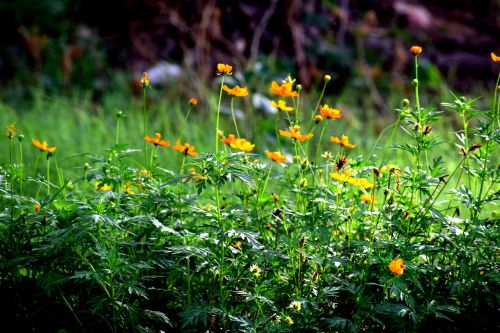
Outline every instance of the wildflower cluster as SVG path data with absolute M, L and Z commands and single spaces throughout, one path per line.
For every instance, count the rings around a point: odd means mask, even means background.
M 473 99 L 458 96 L 436 108 L 419 104 L 418 60 L 424 55 L 422 47 L 415 45 L 406 50 L 416 65 L 411 95 L 404 99 L 394 123 L 381 132 L 369 156 L 362 156 L 369 134 L 362 140 L 343 123 L 348 111 L 324 89 L 333 77 L 325 74 L 320 95 L 313 103 L 292 76 L 262 86 L 241 87 L 242 75 L 229 64 L 218 63 L 212 78 L 219 84 L 217 104 L 210 95 L 202 103 L 210 112 L 193 116 L 213 118 L 197 122 L 188 120 L 199 100 L 187 97 L 179 119 L 172 123 L 173 133 L 147 131 L 152 115 L 148 111 L 148 93 L 152 83 L 146 72 L 138 82 L 143 89 L 143 113 L 127 116 L 135 125 L 142 115 L 144 133 L 126 135 L 143 145 L 142 151 L 119 137 L 123 111 L 116 112 L 116 141 L 102 154 L 94 150 L 59 160 L 60 151 L 66 153 L 62 135 L 57 147 L 37 139 L 24 144 L 15 124 L 8 126 L 4 138 L 9 148 L 8 160 L 0 162 L 0 260 L 4 318 L 15 318 L 15 327 L 7 326 L 8 331 L 28 331 L 38 327 L 82 332 L 175 331 L 335 332 L 340 331 L 454 331 L 469 330 L 494 331 L 498 305 L 495 289 L 498 280 L 497 237 L 499 172 L 498 155 L 500 103 L 496 83 L 492 106 L 480 111 Z M 250 111 L 245 99 L 255 89 L 263 89 L 269 103 L 276 111 L 261 115 Z M 440 117 L 463 126 L 455 132 L 457 148 L 442 147 Z M 214 136 L 207 144 L 207 124 L 215 123 Z M 203 152 L 198 152 L 190 140 L 203 140 Z M 23 146 L 31 146 L 30 157 L 23 159 Z M 234 104 L 242 103 L 241 117 L 236 117 Z M 83 156 L 76 169 L 66 166 Z M 491 58 L 496 67 L 499 58 L 492 51 Z M 52 311 L 67 315 L 55 318 Z M 263 126 L 253 129 L 257 119 Z

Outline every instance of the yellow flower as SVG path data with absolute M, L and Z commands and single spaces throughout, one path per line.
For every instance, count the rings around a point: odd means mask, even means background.
M 370 204 L 374 203 L 375 204 L 377 202 L 374 196 L 375 195 L 371 195 L 371 196 L 366 194 L 362 194 L 360 199 L 362 203 Z
M 295 324 L 294 323 L 291 317 L 289 316 L 285 316 L 284 320 L 286 324 L 291 326 L 291 325 Z
M 295 126 L 288 127 L 290 131 L 279 130 L 280 135 L 297 140 L 297 141 L 302 142 L 312 137 L 314 135 L 311 133 L 305 134 L 301 134 L 300 131 L 300 126 L 295 125 Z
M 224 85 L 223 88 L 223 90 L 227 92 L 230 95 L 238 97 L 243 97 L 248 95 L 248 91 L 246 87 L 241 87 L 238 85 L 232 88 L 230 88 L 226 85 Z
M 108 185 L 104 183 L 101 182 L 103 181 L 97 181 L 95 184 L 95 186 L 96 190 L 103 191 L 107 191 L 111 190 L 111 186 Z
M 369 189 L 373 187 L 374 185 L 374 184 L 370 182 L 365 178 L 351 178 L 347 180 L 347 182 L 355 186 L 361 187 L 365 189 Z
M 491 59 L 495 62 L 500 62 L 500 56 L 498 56 L 493 52 L 490 53 Z
M 415 45 L 410 48 L 410 52 L 415 56 L 418 56 L 422 51 L 422 47 Z
M 398 259 L 391 261 L 390 265 L 388 266 L 392 273 L 396 274 L 397 275 L 402 275 L 406 267 L 403 263 L 403 259 L 399 258 Z
M 242 242 L 240 241 L 235 241 L 237 242 L 233 242 L 231 245 L 234 249 L 239 250 L 243 249 L 242 248 Z
M 284 100 L 280 100 L 276 103 L 275 101 L 271 101 L 271 105 L 276 108 L 283 111 L 289 112 L 294 110 L 294 108 L 292 107 L 287 106 L 285 101 Z
M 153 144 L 156 146 L 162 146 L 166 147 L 170 145 L 170 142 L 168 141 L 162 140 L 160 139 L 161 137 L 160 133 L 155 133 L 155 137 L 153 138 L 149 137 L 149 135 L 144 136 L 144 140 Z
M 299 312 L 301 310 L 302 304 L 300 301 L 292 301 L 289 306 L 289 308 L 297 312 Z
M 350 148 L 352 149 L 356 147 L 356 145 L 354 144 L 349 143 L 349 140 L 347 136 L 343 135 L 342 136 L 341 138 L 340 138 L 332 136 L 330 139 L 330 141 L 338 144 L 344 147 Z
M 286 157 L 279 152 L 278 151 L 272 152 L 268 151 L 270 150 L 265 150 L 266 155 L 272 160 L 280 163 L 284 163 L 286 161 Z
M 338 173 L 331 173 L 330 176 L 331 178 L 340 182 L 347 182 L 350 178 L 351 180 L 350 174 L 352 173 L 348 170 L 347 170 L 343 172 L 345 173 L 340 174 Z
M 41 143 L 36 139 L 32 139 L 32 143 L 38 148 L 43 152 L 51 153 L 55 152 L 56 148 L 55 146 L 53 147 L 48 147 L 48 145 L 46 141 L 42 141 Z
M 123 183 L 123 192 L 128 194 L 131 195 L 135 194 L 135 191 L 133 189 L 133 185 L 131 181 L 127 181 L 124 185 Z
M 143 75 L 141 79 L 140 78 L 140 83 L 141 87 L 146 88 L 150 86 L 150 79 L 147 73 L 148 72 L 143 72 Z
M 16 123 L 13 123 L 7 127 L 7 136 L 10 140 L 11 139 L 15 136 L 16 132 Z
M 232 73 L 232 67 L 231 65 L 219 63 L 218 65 L 217 63 L 217 71 L 218 75 L 223 74 L 231 75 Z
M 288 80 L 281 85 L 279 85 L 276 81 L 272 81 L 270 89 L 271 94 L 278 95 L 284 97 L 294 97 L 298 96 L 298 92 L 297 91 L 293 91 L 293 83 Z
M 320 114 L 324 117 L 328 119 L 340 119 L 342 116 L 342 114 L 340 110 L 335 108 L 331 108 L 326 104 L 322 105 L 324 106 L 320 106 Z
M 180 140 L 176 140 L 176 144 L 172 149 L 181 153 L 185 155 L 186 156 L 188 155 L 193 156 L 197 156 L 200 155 L 196 152 L 195 151 L 195 146 L 191 146 L 191 145 L 187 143 L 181 144 Z

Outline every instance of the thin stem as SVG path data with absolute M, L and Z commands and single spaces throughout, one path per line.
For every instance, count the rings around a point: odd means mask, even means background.
M 119 135 L 120 121 L 120 117 L 118 117 L 117 121 L 115 137 L 115 145 L 118 145 L 119 143 Z
M 317 166 L 318 164 L 318 159 L 319 151 L 321 146 L 322 138 L 324 134 L 326 127 L 326 122 L 325 122 L 322 129 L 317 145 L 315 157 L 315 162 Z
M 312 130 L 312 127 L 314 122 L 314 118 L 319 108 L 321 102 L 324 95 L 325 90 L 327 85 L 329 81 L 325 81 L 321 92 L 316 105 L 311 115 L 308 127 L 311 130 L 307 132 L 313 131 Z M 310 141 L 308 141 L 306 145 L 306 151 L 309 152 L 309 145 Z
M 147 132 L 147 98 L 146 89 L 147 91 L 146 85 L 143 89 L 143 138 L 146 136 Z M 147 170 L 148 162 L 147 153 L 147 143 L 148 142 L 144 141 L 144 165 Z
M 418 121 L 419 125 L 421 125 L 421 120 L 422 122 L 421 115 L 421 111 L 419 97 L 419 90 L 418 71 L 418 56 L 416 56 L 414 57 L 415 73 L 415 80 L 416 80 L 414 85 L 415 97 L 417 111 Z
M 188 111 L 184 119 L 184 121 L 178 137 L 178 138 L 182 143 L 182 137 L 184 132 L 185 126 L 186 128 L 187 121 L 191 112 L 192 108 L 191 104 L 190 103 Z
M 12 159 L 13 151 L 12 142 L 12 138 L 9 138 L 9 154 L 10 174 L 10 184 L 11 190 L 10 188 L 11 202 L 11 222 L 15 221 L 14 220 L 14 206 L 15 208 L 14 201 L 14 176 Z
M 218 104 L 216 117 L 216 121 L 215 140 L 215 148 L 216 156 L 219 152 L 219 124 L 220 112 L 222 96 L 224 80 L 225 76 L 223 74 L 222 78 L 220 88 Z
M 259 196 L 258 202 L 260 202 L 261 199 L 263 194 L 264 194 L 265 190 L 267 186 L 268 181 L 273 167 L 272 163 L 267 174 L 262 190 Z
M 50 196 L 50 159 L 48 155 L 47 158 L 47 196 Z
M 21 168 L 20 177 L 20 194 L 21 198 L 23 194 L 23 178 L 24 172 L 23 157 L 23 153 L 22 144 L 23 143 L 19 142 L 19 160 Z
M 234 106 L 233 108 L 234 102 L 234 97 L 231 97 L 231 104 L 230 102 L 231 112 L 232 116 L 234 125 L 235 127 L 236 134 L 239 139 L 240 136 L 234 112 Z

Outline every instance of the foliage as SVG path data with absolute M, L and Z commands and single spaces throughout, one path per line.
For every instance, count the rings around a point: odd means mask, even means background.
M 415 104 L 404 99 L 390 136 L 384 137 L 387 146 L 404 156 L 395 162 L 382 155 L 354 156 L 356 136 L 321 144 L 326 132 L 342 137 L 340 111 L 332 111 L 336 119 L 318 119 L 324 88 L 310 114 L 301 106 L 302 90 L 291 77 L 273 85 L 273 93 L 295 109 L 276 113 L 274 136 L 260 145 L 275 153 L 252 152 L 251 142 L 238 135 L 222 135 L 221 130 L 234 125 L 238 134 L 234 105 L 240 101 L 230 97 L 230 122 L 220 122 L 224 81 L 231 73 L 221 73 L 219 99 L 211 104 L 214 127 L 200 128 L 199 137 L 214 142 L 213 150 L 192 157 L 195 148 L 171 150 L 166 142 L 146 140 L 141 148 L 124 144 L 150 125 L 146 99 L 150 86 L 143 81 L 143 123 L 124 138 L 119 129 L 124 114 L 116 114 L 114 140 L 104 154 L 94 153 L 85 155 L 88 161 L 70 180 L 58 162 L 61 149 L 38 151 L 34 163 L 27 163 L 22 154 L 25 149 L 36 149 L 10 125 L 7 132 L 9 153 L 0 170 L 0 286 L 2 309 L 0 316 L 7 330 L 80 331 L 94 332 L 213 331 L 257 332 L 374 331 L 417 331 L 429 329 L 440 332 L 494 328 L 499 299 L 497 245 L 498 231 L 499 170 L 496 159 L 499 140 L 499 105 L 496 93 L 492 108 L 479 111 L 474 100 L 459 96 L 435 108 L 420 106 L 418 75 L 413 81 Z M 443 161 L 442 140 L 433 129 L 445 112 L 456 112 L 463 125 L 456 133 L 457 155 L 450 161 Z M 190 103 L 185 118 L 174 122 L 178 142 L 195 142 L 189 116 L 196 103 Z M 170 153 L 178 164 L 164 164 L 157 156 Z M 400 129 L 408 139 L 394 141 L 394 133 Z M 325 88 L 331 78 L 325 75 Z

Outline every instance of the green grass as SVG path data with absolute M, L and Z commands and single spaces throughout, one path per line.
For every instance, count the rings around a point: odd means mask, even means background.
M 50 96 L 35 93 L 29 110 L 16 110 L 0 102 L 0 122 L 7 126 L 15 120 L 18 134 L 23 134 L 22 157 L 17 137 L 1 141 L 0 148 L 7 153 L 1 162 L 0 235 L 0 290 L 3 309 L 0 318 L 9 329 L 52 331 L 122 332 L 182 331 L 301 332 L 417 331 L 458 332 L 465 328 L 493 329 L 498 301 L 498 204 L 500 187 L 498 163 L 498 102 L 481 109 L 477 101 L 459 97 L 446 98 L 448 104 L 429 106 L 424 98 L 417 105 L 418 88 L 409 96 L 396 96 L 385 102 L 394 109 L 391 122 L 366 110 L 371 96 L 354 91 L 337 98 L 327 94 L 321 104 L 316 93 L 301 92 L 298 112 L 302 135 L 311 131 L 315 136 L 301 143 L 275 134 L 276 116 L 279 130 L 295 124 L 294 114 L 265 115 L 251 108 L 247 97 L 235 99 L 235 106 L 243 109 L 247 118 L 237 123 L 243 137 L 257 145 L 253 152 L 238 152 L 219 142 L 215 150 L 216 117 L 231 101 L 225 93 L 219 101 L 219 86 L 207 87 L 186 122 L 188 102 L 175 97 L 176 91 L 147 90 L 147 134 L 159 133 L 173 144 L 182 131 L 182 141 L 196 145 L 197 157 L 186 156 L 167 147 L 157 147 L 158 160 L 151 159 L 152 145 L 143 141 L 143 101 L 118 91 L 107 92 L 98 106 L 86 95 Z M 307 127 L 316 104 L 341 107 L 345 117 Z M 30 143 L 34 137 L 58 148 L 49 158 Z M 328 141 L 330 137 L 345 134 L 358 146 L 351 150 Z M 226 136 L 234 131 L 230 113 L 222 113 L 219 128 Z M 266 149 L 285 154 L 287 163 L 272 162 L 264 153 Z M 116 143 L 117 111 L 124 112 Z M 268 85 L 255 86 L 255 90 L 268 94 Z M 298 98 L 286 98 L 288 105 L 297 104 Z M 318 143 L 322 126 L 326 126 L 322 142 Z M 402 258 L 404 270 L 393 266 Z M 350 106 L 352 96 L 361 98 Z M 332 155 L 317 158 L 326 150 Z M 107 187 L 96 189 L 96 182 Z

